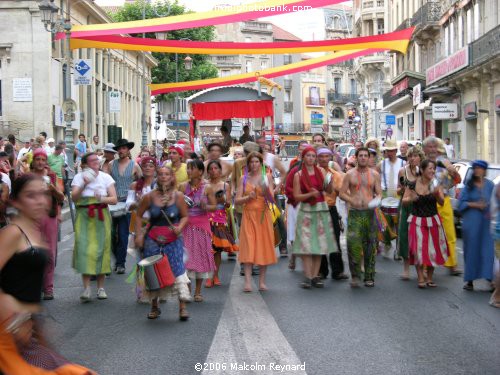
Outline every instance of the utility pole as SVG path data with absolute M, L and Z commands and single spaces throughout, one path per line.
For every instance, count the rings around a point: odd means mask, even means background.
M 147 124 L 146 103 L 146 70 L 145 53 L 143 50 L 142 55 L 143 78 L 142 97 L 142 135 L 141 146 L 147 146 L 148 144 Z M 146 18 L 146 3 L 145 1 L 142 11 L 142 17 L 144 21 Z M 147 34 L 143 33 L 143 38 L 145 38 Z

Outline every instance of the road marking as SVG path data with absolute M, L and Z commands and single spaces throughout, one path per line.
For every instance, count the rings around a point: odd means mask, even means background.
M 271 363 L 282 365 L 301 365 L 305 364 L 299 358 L 281 331 L 263 299 L 257 289 L 255 284 L 252 285 L 254 292 L 247 294 L 243 294 L 244 278 L 239 275 L 240 267 L 236 266 L 233 273 L 228 296 L 216 332 L 206 359 L 203 374 L 231 374 L 242 373 L 242 369 L 234 366 L 251 366 L 260 365 L 264 366 L 253 371 L 249 369 L 251 373 L 265 374 L 276 374 L 277 371 L 271 368 Z M 294 371 L 285 371 L 286 373 L 301 374 L 307 374 L 306 371 L 298 369 Z M 210 365 L 214 366 L 225 364 L 225 369 L 209 369 Z

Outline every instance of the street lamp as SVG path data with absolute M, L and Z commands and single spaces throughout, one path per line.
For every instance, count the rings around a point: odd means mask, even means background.
M 73 151 L 74 153 L 74 142 L 72 125 L 77 107 L 76 102 L 71 99 L 71 74 L 72 56 L 70 46 L 71 22 L 71 0 L 66 0 L 66 16 L 62 19 L 54 19 L 60 9 L 54 4 L 54 0 L 42 0 L 39 4 L 39 8 L 42 14 L 42 22 L 46 30 L 52 34 L 60 32 L 64 32 L 66 36 L 66 47 L 64 51 L 64 61 L 63 70 L 65 81 L 64 100 L 62 106 L 64 112 L 65 128 L 65 140 L 67 148 L 70 151 L 66 154 L 69 171 L 70 169 L 71 175 L 67 177 L 71 179 L 74 172 Z
M 367 109 L 368 109 L 365 102 L 368 98 L 366 96 L 362 95 L 358 98 L 363 110 L 362 127 L 362 134 L 363 140 L 365 140 L 366 142 L 367 136 L 367 123 L 366 125 L 367 119 Z
M 174 105 L 175 118 L 176 124 L 176 137 L 178 141 L 180 135 L 179 126 L 180 100 L 178 93 L 176 93 Z M 190 71 L 192 68 L 193 60 L 190 56 L 186 56 L 183 60 L 185 70 Z M 178 53 L 175 53 L 175 83 L 178 83 L 179 79 L 178 74 Z M 167 32 L 155 32 L 156 39 L 163 40 L 167 40 Z M 181 38 L 177 40 L 183 41 L 181 40 L 188 41 L 193 41 L 188 38 Z

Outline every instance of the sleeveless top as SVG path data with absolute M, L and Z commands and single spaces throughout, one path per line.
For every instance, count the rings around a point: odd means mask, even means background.
M 48 261 L 47 249 L 33 247 L 29 239 L 25 233 L 20 227 L 16 225 L 24 236 L 30 248 L 23 251 L 15 253 L 6 263 L 0 273 L 0 289 L 7 294 L 11 295 L 19 301 L 27 303 L 40 303 L 45 268 Z
M 390 181 L 390 176 L 391 164 L 390 159 L 386 158 L 387 159 L 383 159 L 381 167 L 381 187 L 383 191 L 387 191 L 391 185 L 393 186 L 395 191 L 397 189 L 398 175 L 400 170 L 405 164 L 404 160 L 397 158 L 395 163 L 393 165 L 393 182 Z
M 411 182 L 408 178 L 408 171 L 406 167 L 404 170 L 404 176 L 402 177 L 403 179 L 401 185 L 406 188 L 410 188 L 410 189 L 414 190 L 416 185 L 416 180 L 412 181 Z
M 204 199 L 206 204 L 206 196 L 204 195 L 205 189 L 205 184 L 202 182 L 197 190 L 192 190 L 191 184 L 187 183 L 185 194 L 189 198 L 194 201 L 195 205 L 189 208 L 189 216 L 202 216 L 207 214 L 207 211 L 201 208 L 201 203 Z
M 134 161 L 130 159 L 130 161 L 123 174 L 124 175 L 120 175 L 119 170 L 119 164 L 118 160 L 115 160 L 112 167 L 111 174 L 116 183 L 116 189 L 118 201 L 125 201 L 127 197 L 129 187 L 133 181 L 133 177 Z
M 322 185 L 323 181 L 318 181 L 315 174 L 307 176 L 309 177 L 309 181 L 311 188 L 314 188 L 320 192 L 320 197 L 314 198 L 316 197 L 312 197 L 305 201 L 303 202 L 309 204 L 313 206 L 317 203 L 320 203 L 325 201 L 324 195 L 323 192 L 323 187 Z M 300 182 L 301 192 L 304 194 L 309 193 L 309 192 L 305 186 L 304 187 L 301 180 Z M 300 172 L 303 173 L 305 172 Z
M 412 207 L 411 214 L 418 217 L 431 217 L 437 214 L 437 207 L 436 203 L 437 203 L 436 197 L 432 193 L 425 195 L 420 195 L 417 193 L 418 197 L 416 201 L 414 201 Z
M 150 215 L 150 220 L 151 226 L 169 226 L 169 221 L 165 218 L 164 214 L 166 215 L 172 224 L 177 224 L 180 220 L 180 211 L 175 203 L 171 205 L 163 207 L 159 207 L 152 202 L 149 209 Z

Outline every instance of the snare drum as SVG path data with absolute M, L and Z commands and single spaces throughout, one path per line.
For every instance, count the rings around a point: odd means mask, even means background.
M 398 215 L 399 200 L 396 198 L 392 197 L 388 197 L 381 200 L 381 211 L 390 216 L 397 217 Z
M 126 210 L 126 202 L 119 202 L 115 205 L 109 205 L 109 209 L 110 211 L 111 217 L 115 218 L 120 217 L 126 215 L 127 211 Z
M 171 285 L 175 282 L 175 278 L 171 270 L 167 258 L 160 254 L 145 258 L 138 263 L 138 266 L 141 267 L 144 273 L 144 277 L 147 290 L 151 291 L 155 291 L 166 287 Z

